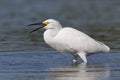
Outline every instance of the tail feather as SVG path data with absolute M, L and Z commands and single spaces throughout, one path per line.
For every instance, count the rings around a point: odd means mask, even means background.
M 103 46 L 103 49 L 101 49 L 105 52 L 109 52 L 110 50 L 110 48 L 108 46 L 101 42 L 97 41 L 99 43 Z
M 106 45 L 104 45 L 106 48 L 105 52 L 109 52 L 110 50 L 110 48 Z

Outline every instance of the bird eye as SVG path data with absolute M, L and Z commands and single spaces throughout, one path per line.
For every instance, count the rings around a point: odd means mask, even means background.
M 46 27 L 49 23 L 50 22 L 43 22 L 43 23 Z

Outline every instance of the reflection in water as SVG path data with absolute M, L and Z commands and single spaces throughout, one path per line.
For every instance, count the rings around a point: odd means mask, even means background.
M 82 64 L 70 67 L 55 68 L 49 69 L 55 73 L 52 73 L 48 80 L 109 80 L 110 75 L 110 71 L 107 69 L 107 65 L 106 64 L 104 65 L 97 65 L 99 64 L 95 65 L 87 65 L 82 63 Z

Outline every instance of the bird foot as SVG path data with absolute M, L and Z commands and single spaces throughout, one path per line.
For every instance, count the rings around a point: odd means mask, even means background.
M 75 66 L 76 65 L 78 65 L 78 64 L 77 60 L 73 59 L 73 64 L 71 64 Z
M 73 63 L 76 63 L 78 61 L 75 59 L 73 59 Z

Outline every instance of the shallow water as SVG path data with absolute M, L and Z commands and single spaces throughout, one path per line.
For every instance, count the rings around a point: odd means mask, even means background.
M 10 53 L 1 53 L 0 56 L 0 79 L 3 80 L 24 80 L 28 79 L 33 80 L 70 80 L 119 80 L 120 78 L 120 61 L 119 63 L 120 57 L 119 59 L 120 54 L 118 53 L 111 53 L 105 54 L 101 53 L 91 56 L 88 57 L 88 64 L 81 63 L 81 59 L 79 59 L 79 64 L 72 64 L 72 60 L 70 55 L 67 55 L 61 54 L 55 51 L 48 52 L 44 51 L 40 51 L 42 52 L 28 53 L 16 53 L 18 52 Z
M 119 0 L 91 0 L 93 1 L 85 0 L 49 0 L 51 1 L 45 0 L 9 0 L 0 0 L 0 55 L 0 80 L 28 80 L 26 79 L 36 80 L 80 80 L 78 79 L 85 80 L 120 80 L 120 75 L 119 77 L 120 71 L 120 44 L 120 4 L 119 6 L 120 2 Z M 42 37 L 43 30 L 30 34 L 29 32 L 34 29 L 31 27 L 27 27 L 28 24 L 42 21 L 49 18 L 52 18 L 60 21 L 62 25 L 66 26 L 70 26 L 86 33 L 97 40 L 101 41 L 110 46 L 111 50 L 112 51 L 107 54 L 108 53 L 102 53 L 93 55 L 88 57 L 88 63 L 87 65 L 83 64 L 80 64 L 82 62 L 80 58 L 79 60 L 79 64 L 73 66 L 72 62 L 71 55 L 67 54 L 61 54 L 48 46 L 44 42 L 43 38 Z M 39 26 L 35 26 L 34 28 L 38 27 Z

